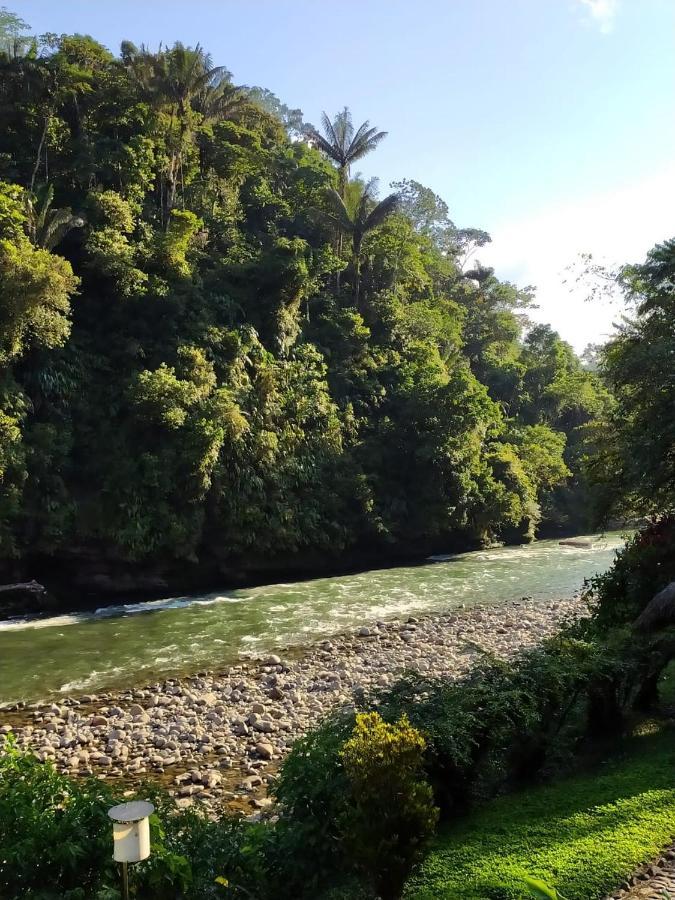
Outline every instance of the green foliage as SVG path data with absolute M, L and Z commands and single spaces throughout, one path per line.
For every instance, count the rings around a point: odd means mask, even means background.
M 3 287 L 0 302 L 0 366 L 5 366 L 31 347 L 57 348 L 64 345 L 70 332 L 70 299 L 79 283 L 67 261 L 40 248 L 33 248 L 27 238 L 20 236 L 14 240 L 0 239 L 0 278 Z
M 669 516 L 655 521 L 635 534 L 618 553 L 613 566 L 606 572 L 591 579 L 587 586 L 587 592 L 594 605 L 594 617 L 599 628 L 605 630 L 632 624 L 654 596 L 675 579 L 675 517 Z
M 343 766 L 340 751 L 351 734 L 354 723 L 354 715 L 338 713 L 322 726 L 313 730 L 295 742 L 292 751 L 285 760 L 273 790 L 283 812 L 277 830 L 273 854 L 270 858 L 273 881 L 283 886 L 287 897 L 315 897 L 326 884 L 340 880 L 347 872 L 343 830 L 341 824 L 346 813 L 350 791 L 348 778 Z
M 423 775 L 423 757 L 425 742 L 421 733 L 412 727 L 404 715 L 394 724 L 387 724 L 377 712 L 358 714 L 353 732 L 340 751 L 342 762 L 351 790 L 351 804 L 343 822 L 351 858 L 365 870 L 380 896 L 386 899 L 397 897 L 412 864 L 418 859 L 425 841 L 434 831 L 439 812 L 433 804 L 433 794 Z
M 0 750 L 0 895 L 7 900 L 115 900 L 119 895 L 119 870 L 112 858 L 112 829 L 107 809 L 120 801 L 107 784 L 95 779 L 71 779 L 56 772 L 51 763 L 41 763 L 30 754 L 18 751 L 9 737 Z M 270 841 L 266 829 L 226 816 L 216 821 L 195 810 L 178 811 L 170 797 L 157 789 L 147 789 L 145 794 L 157 808 L 150 820 L 152 854 L 148 860 L 130 869 L 132 896 L 155 900 L 173 897 L 185 900 L 204 900 L 226 896 L 216 879 L 224 879 L 232 896 L 260 896 L 266 889 L 263 868 L 265 844 Z
M 182 561 L 213 561 L 214 571 L 248 566 L 263 553 L 282 566 L 292 554 L 421 552 L 500 539 L 531 539 L 539 523 L 570 526 L 583 499 L 581 433 L 601 406 L 597 379 L 582 370 L 570 349 L 546 328 L 525 333 L 521 313 L 532 297 L 479 266 L 463 275 L 467 257 L 490 238 L 478 229 L 456 230 L 444 201 L 418 182 L 401 181 L 396 192 L 378 203 L 374 184 L 348 177 L 350 168 L 386 136 L 366 123 L 356 128 L 346 108 L 318 134 L 266 90 L 237 87 L 202 47 L 178 44 L 152 52 L 125 42 L 117 58 L 89 36 L 51 35 L 0 54 L 0 104 L 6 113 L 0 135 L 0 389 L 2 485 L 0 555 L 61 558 L 66 550 L 175 571 Z
M 565 900 L 565 898 L 554 889 L 549 887 L 546 883 L 538 879 L 527 876 L 524 879 L 525 885 L 533 896 L 540 898 L 540 900 Z
M 408 883 L 403 896 L 423 900 L 461 897 L 470 900 L 522 900 L 531 893 L 525 888 L 526 876 L 539 878 L 570 900 L 582 900 L 607 894 L 644 862 L 654 857 L 671 840 L 675 800 L 672 778 L 675 755 L 672 729 L 665 726 L 661 733 L 632 738 L 618 758 L 595 771 L 499 799 L 441 833 L 426 860 Z
M 8 741 L 0 758 L 0 844 L 2 851 L 0 862 L 0 895 L 9 898 L 81 898 L 98 896 L 98 891 L 111 887 L 118 881 L 110 850 L 111 832 L 107 811 L 113 801 L 110 789 L 99 781 L 71 783 L 48 765 L 39 764 L 32 756 L 19 753 Z
M 675 396 L 672 373 L 675 350 L 675 291 L 673 277 L 675 270 L 675 241 L 671 240 L 653 248 L 643 265 L 624 268 L 618 280 L 633 308 L 614 338 L 602 349 L 600 369 L 612 390 L 615 401 L 594 434 L 596 454 L 588 460 L 588 469 L 602 492 L 598 513 L 605 518 L 614 513 L 631 516 L 658 515 L 672 512 L 675 505 L 675 418 L 672 413 Z

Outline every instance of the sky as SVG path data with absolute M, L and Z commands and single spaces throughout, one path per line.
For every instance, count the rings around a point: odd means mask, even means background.
M 477 257 L 503 278 L 535 287 L 539 308 L 532 317 L 550 323 L 579 350 L 606 337 L 622 311 L 619 301 L 587 301 L 588 291 L 567 275 L 583 252 L 608 265 L 637 261 L 657 242 L 675 235 L 675 0 L 346 0 L 332 4 L 323 0 L 3 0 L 36 31 L 89 33 L 116 52 L 122 38 L 154 47 L 178 40 L 203 46 L 233 73 L 234 83 L 266 86 L 291 107 L 302 108 L 305 121 L 317 123 L 323 109 L 332 115 L 347 104 L 357 124 L 366 119 L 389 133 L 387 139 L 357 167 L 366 176 L 379 176 L 382 191 L 393 181 L 411 177 L 432 188 L 446 200 L 456 225 L 485 228 L 494 239 Z

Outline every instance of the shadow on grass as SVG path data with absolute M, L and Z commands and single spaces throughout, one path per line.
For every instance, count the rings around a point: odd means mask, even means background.
M 528 895 L 523 890 L 522 876 L 529 873 L 555 886 L 569 900 L 597 900 L 617 885 L 639 865 L 656 855 L 675 835 L 675 729 L 663 726 L 659 732 L 632 738 L 624 743 L 618 757 L 586 774 L 500 798 L 439 834 L 427 858 L 408 884 L 405 898 L 451 898 L 455 900 L 514 900 Z

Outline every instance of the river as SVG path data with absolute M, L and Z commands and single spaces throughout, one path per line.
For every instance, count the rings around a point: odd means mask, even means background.
M 85 693 L 149 682 L 164 677 L 230 664 L 248 655 L 306 643 L 371 622 L 477 604 L 498 603 L 526 596 L 543 600 L 570 597 L 581 589 L 585 579 L 608 568 L 623 540 L 621 533 L 607 533 L 590 550 L 565 547 L 552 539 L 521 547 L 508 547 L 460 554 L 443 561 L 305 581 L 107 607 L 86 612 L 0 621 L 0 703 L 40 699 L 52 695 Z

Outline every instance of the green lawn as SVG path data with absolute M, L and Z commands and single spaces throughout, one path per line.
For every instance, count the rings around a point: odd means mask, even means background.
M 405 898 L 451 898 L 455 900 L 503 900 L 530 896 L 523 891 L 521 876 L 527 874 L 543 879 L 570 900 L 600 900 L 638 866 L 656 855 L 675 835 L 675 728 L 653 726 L 652 732 L 633 737 L 622 747 L 620 755 L 595 771 L 496 800 L 458 824 L 439 833 L 428 856 L 406 887 Z

